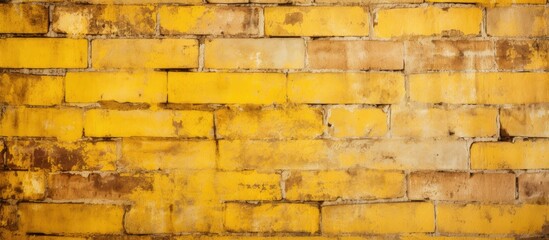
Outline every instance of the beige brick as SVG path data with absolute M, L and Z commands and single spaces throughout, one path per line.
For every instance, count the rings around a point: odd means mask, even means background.
M 518 176 L 518 180 L 519 200 L 522 202 L 529 202 L 537 204 L 545 204 L 549 203 L 549 172 L 541 172 L 539 173 L 524 173 Z
M 314 233 L 318 232 L 319 222 L 319 209 L 316 205 L 295 203 L 284 203 L 262 204 L 257 205 L 242 203 L 227 203 L 225 210 L 225 227 L 227 231 L 234 232 L 297 232 Z
M 437 70 L 452 70 L 456 71 L 471 70 L 490 70 L 495 69 L 494 47 L 492 41 L 476 40 L 433 40 L 425 39 L 406 42 L 406 72 L 416 73 Z
M 34 4 L 0 4 L 0 33 L 46 33 L 48 30 L 48 9 L 46 6 Z
M 0 76 L 0 102 L 8 103 L 10 105 L 57 105 L 62 103 L 63 99 L 63 78 L 59 76 L 46 76 L 11 73 L 5 73 Z
M 46 178 L 45 173 L 40 171 L 36 172 L 20 171 L 0 171 L 0 198 L 3 199 L 31 200 L 38 200 L 43 198 L 45 194 L 46 188 Z
M 266 39 L 208 39 L 205 43 L 205 68 L 231 69 L 298 69 L 304 67 L 305 50 L 305 46 L 302 39 L 281 38 L 270 38 Z M 229 49 L 227 46 L 231 46 Z
M 467 169 L 467 147 L 465 141 L 433 140 L 427 140 L 419 142 L 402 140 L 359 140 L 347 141 L 313 140 L 265 141 L 231 141 L 221 140 L 219 144 L 219 168 L 225 170 L 254 169 L 271 171 L 277 169 L 304 170 L 347 169 L 353 167 L 365 167 L 373 169 Z
M 259 19 L 260 9 L 256 7 L 240 7 L 206 6 L 162 6 L 159 11 L 160 27 L 161 34 L 186 34 L 209 35 L 259 35 Z
M 329 114 L 327 119 L 329 128 L 330 135 L 337 138 L 353 138 L 376 137 L 382 137 L 388 132 L 387 115 L 382 109 L 374 108 L 345 107 L 336 107 L 330 109 Z
M 549 70 L 549 61 L 547 57 L 549 53 L 549 40 L 544 40 L 538 39 L 536 40 L 501 40 L 496 42 L 496 58 L 498 69 L 507 70 Z
M 384 104 L 397 103 L 403 100 L 404 96 L 404 76 L 399 73 L 373 73 L 290 73 L 288 76 L 288 95 L 289 101 L 296 103 L 309 103 L 332 104 L 336 103 L 345 104 L 355 103 L 378 104 Z
M 225 139 L 282 139 L 295 138 L 299 139 L 308 138 L 315 138 L 323 134 L 324 127 L 323 124 L 323 115 L 321 109 L 306 107 L 298 107 L 294 108 L 290 107 L 289 108 L 271 109 L 251 109 L 225 108 L 219 110 L 215 112 L 216 122 L 217 137 Z
M 377 171 L 357 169 L 350 169 L 346 171 L 292 171 L 285 181 L 286 199 L 300 201 L 332 201 L 337 199 L 350 200 L 380 199 L 387 198 L 396 198 L 403 197 L 405 192 L 405 176 L 402 172 L 392 171 Z
M 308 62 L 311 69 L 330 69 L 353 70 L 367 70 L 371 69 L 378 70 L 398 70 L 403 69 L 404 47 L 401 42 L 371 41 L 359 40 L 316 40 L 308 42 Z
M 387 3 L 421 3 L 424 1 L 422 0 L 315 0 L 315 3 L 322 4 L 368 4 Z
M 423 232 L 432 232 L 435 230 L 434 207 L 432 203 L 420 202 L 415 202 L 411 203 L 390 203 L 368 204 L 336 205 L 326 206 L 322 207 L 322 232 L 330 234 L 351 233 L 373 233 L 377 234 L 390 233 Z
M 478 3 L 483 6 L 489 7 L 500 6 L 507 6 L 517 4 L 546 4 L 545 0 L 427 0 L 427 2 L 432 2 L 437 3 L 441 2 L 460 3 Z
M 471 174 L 466 172 L 414 172 L 410 174 L 409 180 L 408 197 L 413 200 L 421 200 L 425 199 L 430 200 L 455 201 L 506 202 L 515 200 L 515 175 L 506 173 L 475 173 Z
M 547 36 L 549 33 L 549 9 L 545 6 L 515 6 L 495 8 L 487 8 L 487 34 L 490 36 L 498 36 L 513 37 L 517 36 L 534 37 L 538 37 Z
M 474 143 L 471 148 L 471 169 L 540 169 L 549 168 L 549 161 L 546 160 L 549 153 L 549 141 L 545 140 L 538 140 L 536 141 L 516 141 L 512 143 L 510 142 L 482 142 Z
M 541 137 L 549 137 L 549 113 L 549 108 L 541 106 L 531 105 L 533 106 L 519 106 L 511 108 L 504 108 L 500 110 L 500 119 L 502 136 L 518 136 Z
M 0 40 L 0 68 L 86 68 L 88 64 L 88 41 L 84 39 L 42 38 L 5 38 Z M 40 56 L 38 59 L 36 56 Z
M 491 137 L 496 136 L 498 131 L 497 120 L 498 110 L 495 108 L 463 108 L 451 109 L 429 108 L 417 108 L 393 106 L 391 109 L 391 135 L 398 137 L 409 137 L 413 138 L 432 137 L 454 136 L 459 137 Z
M 103 34 L 127 36 L 154 35 L 156 24 L 156 10 L 154 6 L 120 5 L 71 5 L 69 6 L 56 6 L 54 9 L 52 26 L 54 31 L 60 33 L 65 33 L 72 36 L 79 36 L 89 34 Z

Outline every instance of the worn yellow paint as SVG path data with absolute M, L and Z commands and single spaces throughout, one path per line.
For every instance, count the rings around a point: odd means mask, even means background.
M 41 38 L 6 38 L 0 40 L 0 67 L 5 68 L 87 68 L 88 54 L 88 42 L 84 39 Z
M 331 109 L 328 117 L 329 131 L 332 137 L 341 138 L 352 138 L 375 137 L 380 137 L 385 135 L 388 131 L 387 120 L 387 115 L 383 110 L 375 108 L 341 107 Z
M 46 190 L 46 180 L 45 173 L 41 171 L 37 172 L 13 171 L 2 171 L 0 174 L 0 198 L 5 199 L 30 200 L 37 200 L 43 198 Z
M 504 237 L 475 237 L 453 236 L 433 236 L 425 234 L 404 234 L 406 235 L 402 235 L 398 238 L 401 240 L 514 240 L 514 238 Z
M 397 73 L 290 73 L 288 76 L 288 93 L 289 101 L 297 103 L 321 103 L 332 104 L 337 103 L 341 104 L 354 103 L 387 104 L 400 102 L 404 97 L 404 75 Z
M 505 108 L 500 110 L 500 120 L 502 132 L 507 135 L 512 136 L 519 136 L 542 137 L 549 137 L 549 108 L 542 106 L 534 106 L 511 108 Z
M 269 237 L 269 236 L 265 237 L 253 236 L 205 236 L 187 235 L 185 236 L 178 236 L 173 239 L 176 240 L 276 240 L 327 240 L 334 239 L 329 237 L 309 236 L 273 236 Z
M 547 158 L 549 155 L 549 141 L 545 140 L 540 140 L 536 141 L 517 141 L 512 143 L 510 142 L 484 142 L 474 143 L 471 148 L 471 169 L 540 169 L 549 168 L 549 162 Z
M 275 173 L 259 173 L 252 171 L 242 171 L 240 172 L 217 172 L 215 176 L 214 184 L 216 191 L 219 196 L 219 199 L 226 201 L 232 201 L 239 200 L 243 201 L 248 200 L 252 201 L 255 200 L 281 200 L 282 196 L 281 195 L 282 191 L 280 188 L 280 175 Z
M 501 7 L 502 6 L 509 6 L 513 4 L 545 4 L 545 0 L 427 0 L 427 2 L 440 3 L 448 2 L 453 3 L 478 3 L 484 6 L 494 7 L 495 6 Z
M 303 107 L 278 109 L 249 110 L 229 109 L 221 109 L 215 112 L 216 120 L 216 127 L 218 137 L 225 139 L 262 139 L 315 138 L 322 135 L 324 128 L 322 110 L 317 108 Z
M 504 7 L 487 9 L 487 34 L 491 36 L 510 37 L 538 37 L 547 36 L 549 33 L 549 9 L 544 6 L 524 6 L 518 7 Z M 525 0 L 524 2 L 543 3 L 542 0 Z
M 428 6 L 430 7 L 408 8 L 380 9 L 377 11 L 374 25 L 374 33 L 376 37 L 386 38 L 407 36 L 424 35 L 422 36 L 441 35 L 459 36 L 464 35 L 479 35 L 482 18 L 482 10 L 476 7 L 466 8 L 456 8 L 452 7 L 445 9 L 440 7 Z
M 314 233 L 319 231 L 319 208 L 315 205 L 311 204 L 293 203 L 265 203 L 256 205 L 244 203 L 227 203 L 224 214 L 225 222 L 225 227 L 228 231 L 249 232 L 297 232 Z
M 265 104 L 282 103 L 286 101 L 286 79 L 284 74 L 276 73 L 198 73 L 176 72 L 168 72 L 168 101 L 172 103 L 226 103 L 249 104 Z
M 445 233 L 466 233 L 489 234 L 539 234 L 544 232 L 549 218 L 549 206 L 545 205 L 531 205 L 527 204 L 519 205 L 493 205 L 471 204 L 464 205 L 444 204 L 439 204 L 437 207 L 437 225 L 438 231 Z
M 317 6 L 313 7 L 265 7 L 265 34 L 271 36 L 367 36 L 369 32 L 369 12 L 367 8 L 363 7 L 328 7 Z
M 84 127 L 86 136 L 97 137 L 126 137 L 139 136 L 162 137 L 199 137 L 208 138 L 213 136 L 213 114 L 210 112 L 189 110 L 191 111 L 151 110 L 132 110 L 128 111 L 118 110 L 95 109 L 86 111 Z
M 65 102 L 90 103 L 101 101 L 134 102 L 157 103 L 166 102 L 167 98 L 167 73 L 148 71 L 133 71 L 131 72 L 70 72 L 66 74 L 65 83 Z
M 34 4 L 0 4 L 0 33 L 46 33 L 48 30 L 48 9 L 46 6 Z
M 390 203 L 368 204 L 340 205 L 324 206 L 322 209 L 322 232 L 330 234 L 347 233 L 373 233 L 377 234 L 392 233 L 423 232 L 433 232 L 435 229 L 435 219 L 434 204 L 426 202 L 408 202 L 404 203 Z
M 20 220 L 20 228 L 26 232 L 51 234 L 54 233 L 80 233 L 121 234 L 123 231 L 123 223 L 124 211 L 123 206 L 111 205 L 89 204 L 61 204 L 39 203 L 22 203 L 18 205 Z
M 8 103 L 10 105 L 56 105 L 61 104 L 63 97 L 63 78 L 59 76 L 45 76 L 9 73 L 5 73 L 0 76 L 0 102 Z

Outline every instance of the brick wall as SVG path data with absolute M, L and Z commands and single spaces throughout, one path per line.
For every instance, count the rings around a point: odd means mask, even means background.
M 415 240 L 548 239 L 549 231 L 549 4 L 544 0 L 280 0 L 15 0 L 4 1 L 0 5 L 0 239 L 59 240 L 99 240 L 276 239 L 351 240 L 384 239 Z

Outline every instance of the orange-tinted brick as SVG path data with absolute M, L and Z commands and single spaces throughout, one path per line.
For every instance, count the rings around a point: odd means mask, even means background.
M 48 9 L 46 6 L 35 4 L 0 4 L 0 33 L 46 33 L 48 30 Z
M 507 136 L 543 137 L 549 137 L 549 113 L 549 108 L 541 106 L 519 106 L 511 108 L 504 108 L 500 110 L 500 119 L 502 135 Z
M 11 171 L 2 171 L 0 174 L 0 198 L 3 199 L 31 200 L 38 200 L 43 198 L 46 190 L 46 178 L 44 172 Z
M 549 70 L 549 61 L 547 57 L 549 50 L 549 40 L 536 39 L 534 40 L 501 40 L 496 42 L 496 58 L 498 69 L 507 70 Z
M 524 173 L 518 176 L 518 180 L 519 200 L 523 202 L 529 202 L 539 204 L 549 204 L 549 172 L 541 172 L 539 173 Z

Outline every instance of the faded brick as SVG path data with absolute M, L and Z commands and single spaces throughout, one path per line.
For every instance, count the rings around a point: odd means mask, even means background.
M 505 70 L 549 70 L 549 40 L 543 40 L 537 39 L 535 40 L 501 40 L 496 42 L 496 58 L 498 69 Z
M 518 176 L 518 180 L 519 200 L 522 202 L 529 202 L 539 204 L 545 204 L 549 203 L 549 172 L 541 172 L 539 173 L 524 173 Z
M 500 118 L 502 135 L 507 136 L 543 137 L 549 137 L 549 108 L 542 106 L 530 105 L 532 106 L 516 106 L 512 108 L 504 108 L 500 110 Z
M 490 36 L 498 36 L 513 37 L 517 36 L 534 37 L 541 37 L 549 35 L 549 9 L 545 6 L 525 6 L 515 5 L 510 7 L 490 8 L 487 9 L 487 34 Z

